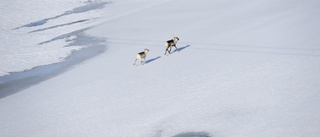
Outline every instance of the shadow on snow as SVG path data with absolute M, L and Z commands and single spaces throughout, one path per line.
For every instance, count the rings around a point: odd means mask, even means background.
M 173 136 L 174 137 L 211 137 L 208 133 L 204 132 L 185 132 L 181 133 L 177 135 Z
M 187 45 L 183 47 L 181 47 L 177 49 L 179 52 L 191 46 L 192 45 Z
M 178 51 L 178 52 L 182 51 L 187 48 L 191 46 L 192 45 L 187 45 L 183 47 L 180 47 L 176 49 L 172 52 L 168 54 L 166 54 L 167 56 Z
M 158 57 L 152 58 L 146 61 L 146 63 L 150 63 L 157 60 L 161 58 L 161 56 L 156 56 Z M 178 49 L 173 52 L 171 54 L 177 51 L 178 50 L 179 52 L 191 46 L 192 45 L 186 45 L 186 46 L 178 48 Z M 168 53 L 168 55 L 169 55 L 169 54 Z
M 146 61 L 146 63 L 150 63 L 156 60 L 161 58 L 161 56 L 160 56 L 153 58 Z

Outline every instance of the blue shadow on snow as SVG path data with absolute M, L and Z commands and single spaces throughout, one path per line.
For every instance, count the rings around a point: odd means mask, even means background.
M 177 135 L 173 136 L 174 137 L 211 137 L 208 133 L 204 132 L 185 132 L 181 133 Z
M 192 45 L 186 45 L 186 46 L 178 48 L 178 51 L 181 51 L 191 46 Z
M 161 58 L 161 56 L 160 56 L 153 58 L 146 61 L 146 63 L 150 63 L 156 60 Z

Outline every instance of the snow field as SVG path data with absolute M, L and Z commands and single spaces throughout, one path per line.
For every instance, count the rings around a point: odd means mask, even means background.
M 18 72 L 31 69 L 38 66 L 42 66 L 51 64 L 61 62 L 73 52 L 82 48 L 79 46 L 68 46 L 69 42 L 64 40 L 65 33 L 72 32 L 98 24 L 99 24 L 99 21 L 92 22 L 92 20 L 97 20 L 98 17 L 105 16 L 98 12 L 100 11 L 91 12 L 103 7 L 108 3 L 101 1 L 57 1 L 53 2 L 49 1 L 43 1 L 21 2 L 16 0 L 14 1 L 7 1 L 2 3 L 4 19 L 1 22 L 1 31 L 2 43 L 0 49 L 0 56 L 2 60 L 0 71 L 0 76 L 8 75 L 11 72 Z M 55 39 L 53 42 L 49 40 L 60 35 L 59 39 Z M 49 3 L 52 10 L 48 10 L 47 4 Z
M 105 16 L 98 21 L 104 22 L 80 33 L 92 37 L 103 38 L 107 40 L 107 50 L 102 54 L 74 66 L 67 71 L 9 96 L 0 99 L 0 136 L 59 136 L 154 137 L 213 137 L 217 136 L 234 137 L 242 136 L 251 137 L 281 137 L 285 136 L 306 137 L 316 137 L 320 133 L 319 105 L 320 89 L 318 69 L 320 65 L 319 57 L 318 40 L 313 38 L 320 32 L 316 26 L 319 21 L 315 16 L 319 13 L 317 6 L 319 2 L 310 0 L 306 2 L 285 0 L 280 2 L 267 0 L 255 1 L 243 0 L 211 1 L 207 0 L 195 1 L 186 1 L 178 0 L 172 1 L 142 0 L 124 1 L 113 2 L 109 8 L 101 9 L 106 12 Z M 181 39 L 176 46 L 181 50 L 165 57 L 164 41 L 171 38 L 173 34 Z M 150 51 L 147 57 L 147 64 L 143 65 L 133 66 L 136 54 L 147 47 Z

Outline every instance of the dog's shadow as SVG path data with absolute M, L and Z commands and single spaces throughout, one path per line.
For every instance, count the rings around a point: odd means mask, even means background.
M 161 56 L 160 56 L 153 58 L 146 61 L 146 63 L 150 63 L 156 60 L 161 58 Z
M 175 52 L 179 51 L 178 52 L 182 51 L 187 48 L 191 46 L 192 45 L 186 45 L 186 46 L 175 49 L 172 53 Z
M 179 52 L 191 46 L 192 45 L 186 45 L 186 46 L 178 48 L 178 50 Z

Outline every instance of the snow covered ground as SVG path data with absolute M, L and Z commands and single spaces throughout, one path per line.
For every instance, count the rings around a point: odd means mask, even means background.
M 13 0 L 11 1 L 4 1 L 0 3 L 3 18 L 0 23 L 1 33 L 0 32 L 1 40 L 0 55 L 1 61 L 0 76 L 7 75 L 11 72 L 17 72 L 31 69 L 37 66 L 46 65 L 63 61 L 72 51 L 81 49 L 82 47 L 78 45 L 74 45 L 72 39 L 88 28 L 91 27 L 98 22 L 97 18 L 103 16 L 100 9 L 104 7 L 109 3 L 105 2 L 89 1 L 85 2 L 73 0 L 65 1 L 36 0 L 29 2 L 24 2 L 17 0 Z M 68 42 L 64 38 L 71 38 Z M 52 10 L 48 10 L 48 4 Z
M 75 0 L 35 0 L 28 2 L 13 0 L 0 3 L 3 18 L 0 22 L 1 35 L 0 56 L 0 137 L 76 136 L 127 137 L 280 137 L 286 136 L 297 137 L 317 137 L 320 133 L 320 75 L 319 71 L 320 63 L 320 18 L 320 2 L 316 0 L 299 1 L 295 0 L 197 0 L 184 1 L 180 0 L 119 0 L 115 1 Z M 178 50 L 168 56 L 164 55 L 164 42 L 174 36 L 179 36 Z M 148 47 L 147 64 L 143 65 L 133 66 L 136 54 Z

